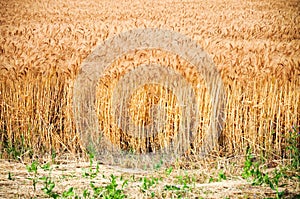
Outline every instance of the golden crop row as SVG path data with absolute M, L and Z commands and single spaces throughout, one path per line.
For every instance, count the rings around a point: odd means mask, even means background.
M 227 154 L 237 154 L 244 153 L 246 147 L 250 145 L 256 151 L 262 151 L 275 155 L 283 155 L 288 133 L 292 126 L 300 125 L 300 32 L 299 0 L 285 1 L 236 1 L 232 0 L 167 1 L 128 0 L 119 2 L 113 1 L 77 1 L 73 0 L 63 1 L 13 1 L 0 1 L 0 151 L 4 156 L 11 155 L 8 148 L 17 148 L 24 153 L 31 150 L 35 154 L 52 151 L 68 151 L 75 154 L 83 149 L 79 135 L 75 130 L 72 109 L 72 101 L 73 83 L 82 62 L 98 44 L 104 40 L 124 31 L 137 28 L 160 28 L 177 31 L 194 39 L 210 54 L 222 76 L 227 94 L 226 119 L 225 127 L 221 135 L 219 152 Z M 97 92 L 101 100 L 109 102 L 107 94 L 111 92 L 111 87 L 131 66 L 146 63 L 151 59 L 155 62 L 165 64 L 176 69 L 196 87 L 203 82 L 190 68 L 187 63 L 172 54 L 159 51 L 137 51 L 136 53 L 121 57 L 112 64 L 111 70 L 106 72 Z M 109 106 L 104 103 L 99 105 L 98 112 L 101 125 L 109 135 L 117 131 L 110 117 Z M 205 125 L 209 124 L 209 102 L 205 100 L 205 89 L 200 89 L 198 95 L 202 119 L 199 130 L 201 136 Z M 143 91 L 137 102 L 147 104 L 143 96 L 147 92 Z M 202 144 L 200 135 L 197 141 L 196 148 Z M 134 141 L 128 141 L 133 146 L 143 150 L 141 146 L 136 146 Z M 136 113 L 138 108 L 133 106 L 131 110 Z M 144 118 L 147 111 L 143 110 L 141 114 Z M 176 112 L 171 114 L 175 118 Z M 106 83 L 111 85 L 103 87 Z

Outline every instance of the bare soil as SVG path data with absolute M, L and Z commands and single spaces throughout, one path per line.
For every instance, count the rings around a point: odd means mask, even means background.
M 253 186 L 250 181 L 242 178 L 241 173 L 243 169 L 243 164 L 235 160 L 231 161 L 227 159 L 218 158 L 217 160 L 194 163 L 190 164 L 193 169 L 188 168 L 184 168 L 178 164 L 173 165 L 168 168 L 163 167 L 159 168 L 146 170 L 142 169 L 128 168 L 98 164 L 99 172 L 96 172 L 97 165 L 95 160 L 92 165 L 87 161 L 77 160 L 65 162 L 59 161 L 50 164 L 51 170 L 45 170 L 40 167 L 45 164 L 40 163 L 35 177 L 33 172 L 28 172 L 25 166 L 31 163 L 23 163 L 14 161 L 0 160 L 0 198 L 48 198 L 43 189 L 46 185 L 43 177 L 48 177 L 55 185 L 53 192 L 61 196 L 63 192 L 73 187 L 76 195 L 83 198 L 84 189 L 93 194 L 90 184 L 92 181 L 96 186 L 105 187 L 111 183 L 111 175 L 115 176 L 118 187 L 129 198 L 209 198 L 276 198 L 276 192 L 266 185 L 257 186 Z M 285 180 L 279 183 L 286 185 L 283 187 L 279 187 L 278 191 L 284 191 L 284 198 L 299 198 L 300 187 L 299 182 L 292 180 Z M 150 184 L 147 188 L 143 187 L 146 178 L 155 183 Z M 220 172 L 224 172 L 226 179 L 220 179 Z M 34 190 L 33 178 L 37 179 L 36 187 Z M 97 174 L 93 177 L 86 175 L 93 172 Z M 173 169 L 169 173 L 166 171 L 172 167 Z M 122 185 L 126 181 L 128 182 L 123 188 Z M 269 171 L 276 169 L 270 168 Z M 277 167 L 280 164 L 276 163 Z

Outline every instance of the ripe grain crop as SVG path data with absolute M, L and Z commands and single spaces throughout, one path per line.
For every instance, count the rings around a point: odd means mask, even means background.
M 69 152 L 74 155 L 79 154 L 84 150 L 80 136 L 76 131 L 72 105 L 73 86 L 82 62 L 100 42 L 124 31 L 139 28 L 162 28 L 179 32 L 195 39 L 212 58 L 222 76 L 227 95 L 226 116 L 225 127 L 221 134 L 216 152 L 220 155 L 232 155 L 245 154 L 246 148 L 250 146 L 255 152 L 262 152 L 273 157 L 282 157 L 286 155 L 286 139 L 292 126 L 300 124 L 300 5 L 298 0 L 254 1 L 215 0 L 183 1 L 136 1 L 128 0 L 119 2 L 94 0 L 94 1 L 37 1 L 1 0 L 0 5 L 0 138 L 0 157 L 30 157 L 48 154 L 52 151 L 59 153 Z M 128 140 L 116 127 L 112 117 L 109 97 L 115 84 L 126 72 L 140 64 L 149 62 L 163 64 L 176 70 L 192 84 L 196 91 L 199 108 L 200 123 L 194 148 L 196 152 L 201 147 L 204 132 L 209 123 L 210 104 L 201 74 L 196 74 L 192 67 L 178 56 L 157 50 L 137 51 L 132 54 L 122 56 L 111 65 L 110 70 L 105 73 L 103 79 L 99 80 L 97 91 L 97 108 L 100 124 L 107 136 L 120 147 L 126 149 L 133 148 L 142 152 L 146 149 L 143 144 L 137 144 L 136 140 Z M 130 110 L 138 122 L 147 120 L 149 112 L 147 104 L 157 102 L 156 96 L 160 93 L 161 98 L 169 103 L 168 118 L 168 136 L 172 134 L 179 117 L 172 95 L 167 91 L 153 86 L 149 88 L 138 90 L 131 98 Z M 155 149 L 164 138 L 152 140 Z M 146 109 L 140 109 L 137 104 Z

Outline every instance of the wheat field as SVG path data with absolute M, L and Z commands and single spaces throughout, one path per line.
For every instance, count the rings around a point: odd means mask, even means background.
M 1 29 L 0 46 L 0 153 L 2 158 L 21 157 L 39 157 L 50 154 L 54 151 L 59 154 L 68 153 L 76 156 L 85 150 L 82 139 L 76 130 L 73 111 L 73 92 L 74 82 L 86 57 L 103 41 L 125 31 L 138 28 L 158 28 L 176 31 L 193 39 L 210 55 L 222 77 L 226 93 L 225 122 L 215 150 L 216 155 L 227 156 L 245 154 L 246 148 L 251 147 L 255 153 L 263 153 L 273 158 L 286 157 L 286 139 L 291 128 L 300 124 L 300 2 L 296 0 L 283 1 L 255 0 L 236 1 L 232 0 L 161 1 L 133 0 L 118 1 L 100 0 L 87 1 L 81 0 L 53 1 L 13 0 L 7 1 L 1 0 L 0 5 L 0 25 Z M 132 148 L 141 152 L 146 152 L 145 144 L 126 137 L 117 127 L 111 113 L 110 97 L 114 86 L 129 69 L 148 62 L 169 66 L 177 71 L 191 83 L 196 90 L 201 118 L 194 147 L 195 151 L 201 148 L 204 132 L 209 123 L 211 109 L 205 86 L 197 90 L 197 85 L 203 84 L 203 80 L 186 61 L 173 54 L 159 50 L 140 50 L 122 56 L 114 61 L 97 85 L 97 110 L 100 126 L 108 139 L 119 147 L 127 150 Z M 161 103 L 168 103 L 166 133 L 169 138 L 173 136 L 180 113 L 176 108 L 176 103 L 169 91 L 152 85 L 139 90 L 131 97 L 132 103 L 129 107 L 132 118 L 137 117 L 136 122 L 147 121 L 149 111 L 148 104 L 158 103 L 156 96 L 161 95 L 166 99 Z M 165 136 L 150 140 L 154 150 L 164 144 Z

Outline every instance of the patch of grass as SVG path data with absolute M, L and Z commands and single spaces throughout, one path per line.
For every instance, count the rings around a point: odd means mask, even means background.
M 50 173 L 49 176 L 44 176 L 40 178 L 43 183 L 44 183 L 44 187 L 42 189 L 46 195 L 50 197 L 51 198 L 55 198 L 53 199 L 59 198 L 60 195 L 54 191 L 55 186 L 56 186 L 54 181 L 52 180 L 51 175 Z
M 291 159 L 284 165 L 277 165 L 275 168 L 267 169 L 266 158 L 262 156 L 258 158 L 249 147 L 242 166 L 229 162 L 227 166 L 217 167 L 223 169 L 214 170 L 216 164 L 220 165 L 220 162 L 212 163 L 210 171 L 202 170 L 183 170 L 179 167 L 173 166 L 163 169 L 155 168 L 156 163 L 152 174 L 133 174 L 123 173 L 119 176 L 115 174 L 107 173 L 101 173 L 101 165 L 95 161 L 95 156 L 90 152 L 89 157 L 88 167 L 82 170 L 79 176 L 74 173 L 68 174 L 62 173 L 60 177 L 53 173 L 60 166 L 54 166 L 52 161 L 42 164 L 35 160 L 26 166 L 27 171 L 29 176 L 27 177 L 31 182 L 35 196 L 39 196 L 42 192 L 46 198 L 84 198 L 88 199 L 97 198 L 112 198 L 123 199 L 131 196 L 131 189 L 135 190 L 134 194 L 142 197 L 153 198 L 189 198 L 205 194 L 204 198 L 212 196 L 216 194 L 213 190 L 204 188 L 198 185 L 209 178 L 209 182 L 221 182 L 215 186 L 222 186 L 222 180 L 228 180 L 227 175 L 233 176 L 232 171 L 236 172 L 236 168 L 242 169 L 241 174 L 234 173 L 236 178 L 242 177 L 251 183 L 252 188 L 262 189 L 266 188 L 274 190 L 270 194 L 276 198 L 283 198 L 289 194 L 282 187 L 291 186 L 287 183 L 291 183 L 299 182 L 298 163 L 298 157 L 291 155 Z M 296 147 L 297 143 L 297 132 L 294 128 L 292 134 L 287 140 L 289 144 L 287 148 L 296 153 L 298 152 Z M 60 183 L 72 180 L 82 180 L 83 177 L 85 181 L 84 187 L 78 187 L 70 185 L 62 188 Z M 7 178 L 11 183 L 18 179 L 13 172 L 8 172 Z M 244 198 L 252 197 L 251 193 L 245 193 Z M 270 195 L 262 193 L 259 197 L 270 197 Z M 217 197 L 232 197 L 228 194 Z M 299 197 L 295 194 L 290 197 Z M 210 187 L 215 185 L 206 184 Z
M 70 188 L 62 193 L 61 198 L 78 198 L 78 194 L 77 196 L 75 192 L 74 193 L 74 189 L 75 188 L 71 187 Z M 84 198 L 86 198 L 85 196 Z
M 257 186 L 263 185 L 267 185 L 273 190 L 276 192 L 276 198 L 282 198 L 284 194 L 284 191 L 279 191 L 278 189 L 279 187 L 283 187 L 285 185 L 280 183 L 281 178 L 284 176 L 284 171 L 283 169 L 279 170 L 275 169 L 270 175 L 261 168 L 261 163 L 260 161 L 256 162 L 253 162 L 253 156 L 251 155 L 251 151 L 250 147 L 247 151 L 246 159 L 244 165 L 245 163 L 243 170 L 242 177 L 246 179 L 251 179 L 252 181 L 252 185 Z
M 88 178 L 92 179 L 96 177 L 96 175 L 97 177 L 100 171 L 99 169 L 99 165 L 98 161 L 96 164 L 96 168 L 93 168 L 93 166 L 95 155 L 93 153 L 89 153 L 89 167 L 90 168 L 83 170 L 84 171 L 82 176 L 86 178 Z
M 91 181 L 90 184 L 91 189 L 92 187 L 93 193 L 92 198 L 102 198 L 111 199 L 109 198 L 121 199 L 126 198 L 126 195 L 124 193 L 123 187 L 125 186 L 127 182 L 124 182 L 122 185 L 122 189 L 117 189 L 118 185 L 116 181 L 116 177 L 117 178 L 115 175 L 111 174 L 110 178 L 110 182 L 109 184 L 105 186 L 101 186 L 97 187 L 94 182 Z
M 180 187 L 175 185 L 165 185 L 164 188 L 164 190 L 172 190 L 170 191 L 175 190 L 180 190 Z
M 162 167 L 163 163 L 163 161 L 161 158 L 160 161 L 154 165 L 154 169 L 157 170 L 158 170 Z
M 36 186 L 38 182 L 38 175 L 37 177 L 38 169 L 38 164 L 39 164 L 36 160 L 34 161 L 29 165 L 26 166 L 27 171 L 31 174 L 33 174 L 29 177 L 28 178 L 28 179 L 32 180 L 32 183 L 34 191 L 36 191 Z
M 291 131 L 289 131 L 289 136 L 287 140 L 287 146 L 286 148 L 289 153 L 290 159 L 291 160 L 290 167 L 295 170 L 300 171 L 300 141 L 300 127 L 298 126 L 293 126 Z
M 16 160 L 20 160 L 21 157 L 25 155 L 31 158 L 32 158 L 33 154 L 33 152 L 32 148 L 28 146 L 25 141 L 25 136 L 22 134 L 21 134 L 19 139 L 18 139 L 13 142 L 4 142 L 4 150 L 8 153 L 9 157 Z
M 172 166 L 168 168 L 165 170 L 167 176 L 170 176 L 171 172 L 172 174 L 173 168 Z
M 142 181 L 141 179 L 142 183 L 141 188 L 142 192 L 146 192 L 150 187 L 154 186 L 158 183 L 159 179 L 154 177 L 149 178 L 145 177 L 143 179 L 142 177 Z
M 218 181 L 226 180 L 227 178 L 224 171 L 222 170 L 220 170 L 218 176 Z
M 284 178 L 292 178 L 287 175 L 287 171 L 291 172 L 291 170 L 295 170 L 297 176 L 299 181 L 299 173 L 298 175 L 300 163 L 300 154 L 298 140 L 300 137 L 299 127 L 293 127 L 291 131 L 289 131 L 289 137 L 286 139 L 288 144 L 286 148 L 289 152 L 290 158 L 290 164 L 282 168 L 278 169 L 277 168 L 270 173 L 263 170 L 262 161 L 254 161 L 254 157 L 251 153 L 251 148 L 247 148 L 247 152 L 246 157 L 244 164 L 242 176 L 243 178 L 252 180 L 252 185 L 258 186 L 259 185 L 267 185 L 276 192 L 276 198 L 282 198 L 286 192 L 282 191 L 279 191 L 279 187 L 283 187 L 287 185 L 282 182 Z

